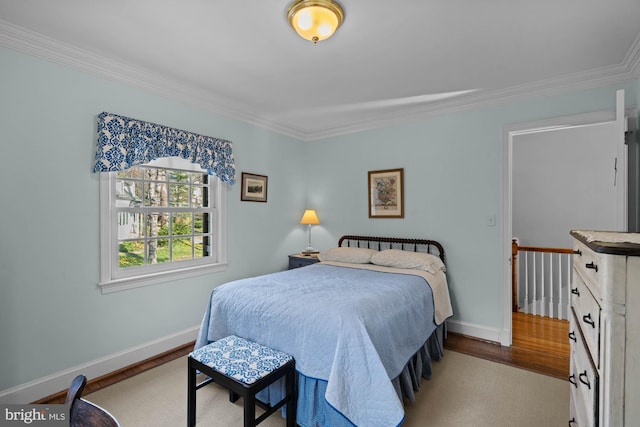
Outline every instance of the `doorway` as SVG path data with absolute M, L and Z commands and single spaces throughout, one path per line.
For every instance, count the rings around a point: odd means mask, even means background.
M 613 155 L 615 163 L 607 167 L 611 170 L 610 179 L 615 180 L 616 187 L 611 199 L 615 204 L 613 218 L 615 229 L 620 230 L 627 230 L 627 151 L 624 142 L 625 123 L 624 116 L 624 91 L 618 91 L 616 95 L 616 112 L 607 111 L 568 117 L 555 118 L 539 122 L 519 124 L 505 128 L 504 132 L 503 155 L 503 185 L 502 210 L 503 226 L 502 230 L 503 254 L 502 294 L 503 326 L 500 339 L 502 345 L 510 346 L 512 342 L 511 244 L 511 239 L 514 235 L 513 177 L 514 173 L 514 143 L 519 137 L 524 138 L 535 139 L 536 134 L 551 135 L 556 132 L 573 132 L 572 129 L 589 132 L 590 127 L 600 130 L 606 127 L 605 140 L 614 141 Z M 579 224 L 570 228 L 581 228 Z M 570 242 L 567 230 L 567 240 Z

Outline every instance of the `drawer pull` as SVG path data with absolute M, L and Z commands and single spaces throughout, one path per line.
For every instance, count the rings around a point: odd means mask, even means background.
M 587 386 L 590 391 L 591 388 L 590 383 L 588 377 L 586 369 L 583 373 L 579 374 L 579 378 L 580 382 Z
M 583 316 L 583 321 L 588 324 L 595 328 L 595 322 L 592 320 L 590 312 L 589 314 Z
M 579 292 L 578 288 L 572 288 L 571 291 L 571 293 L 579 297 L 580 296 L 580 292 Z
M 575 379 L 575 375 L 573 374 L 569 376 L 569 382 L 575 386 L 577 388 L 578 385 L 576 380 Z
M 598 267 L 594 262 L 590 262 L 590 263 L 585 264 L 585 267 L 588 269 L 592 269 L 596 271 L 594 272 L 598 272 Z
M 576 339 L 575 331 L 570 331 L 568 335 L 569 339 L 575 341 L 573 342 L 577 342 L 577 337 Z
M 579 256 L 582 256 L 582 254 L 581 250 L 577 249 L 576 251 L 575 249 L 573 253 Z

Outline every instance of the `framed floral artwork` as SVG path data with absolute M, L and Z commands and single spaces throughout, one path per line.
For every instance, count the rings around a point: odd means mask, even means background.
M 263 202 L 267 202 L 268 177 L 266 176 L 248 173 L 243 172 L 241 176 L 241 201 Z
M 372 171 L 368 171 L 369 210 L 369 218 L 404 218 L 404 201 L 403 174 L 404 170 L 402 168 L 395 169 Z

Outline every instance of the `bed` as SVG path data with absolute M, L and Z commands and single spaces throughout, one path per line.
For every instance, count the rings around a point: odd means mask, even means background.
M 305 267 L 229 282 L 214 289 L 211 294 L 196 342 L 196 349 L 233 333 L 295 356 L 298 375 L 298 400 L 297 423 L 303 427 L 328 426 L 335 427 L 350 426 L 385 427 L 401 425 L 404 419 L 404 400 L 412 401 L 421 379 L 431 376 L 431 360 L 439 360 L 443 354 L 444 322 L 452 313 L 445 271 L 445 253 L 441 244 L 432 240 L 347 235 L 340 238 L 338 246 L 319 254 L 320 262 Z M 283 384 L 275 384 L 258 397 L 262 402 L 275 403 L 283 397 Z

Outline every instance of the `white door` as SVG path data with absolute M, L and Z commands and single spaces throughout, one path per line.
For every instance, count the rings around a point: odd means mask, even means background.
M 519 239 L 519 245 L 528 246 L 570 248 L 572 244 L 570 229 L 603 230 L 619 230 L 617 199 L 617 188 L 619 184 L 617 152 L 615 137 L 617 130 L 615 121 L 598 124 L 566 128 L 556 130 L 521 134 L 513 138 L 512 181 L 512 236 Z

